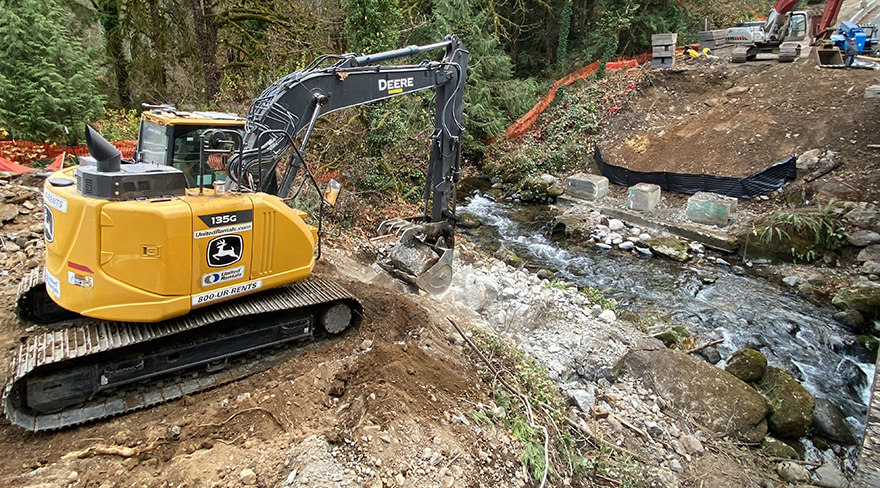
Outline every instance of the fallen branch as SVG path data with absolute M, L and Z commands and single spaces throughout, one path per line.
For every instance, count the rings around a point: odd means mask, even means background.
M 692 354 L 703 350 L 707 348 L 718 344 L 724 342 L 724 339 L 719 339 L 710 342 L 698 347 L 686 351 L 687 354 Z
M 569 425 L 585 436 L 591 441 L 603 446 L 608 447 L 618 452 L 629 456 L 644 464 L 649 465 L 648 461 L 638 454 L 634 452 L 603 440 L 590 432 L 583 429 L 569 418 L 568 421 Z
M 620 423 L 639 434 L 639 435 L 647 440 L 653 440 L 647 432 L 640 429 L 631 423 L 624 419 L 620 417 L 615 417 Z
M 117 456 L 125 458 L 130 458 L 152 450 L 161 445 L 158 439 L 145 445 L 132 448 L 121 446 L 100 446 L 102 445 L 93 446 L 81 451 L 72 452 L 63 457 L 74 457 L 81 459 L 92 457 L 98 455 L 104 455 Z
M 262 407 L 255 407 L 247 409 L 235 413 L 228 418 L 224 421 L 219 423 L 214 423 L 202 424 L 198 426 L 199 428 L 206 427 L 219 427 L 224 425 L 230 421 L 234 418 L 242 414 L 254 411 L 261 411 L 269 415 L 282 430 L 287 431 L 287 430 L 283 423 L 276 417 L 274 413 Z
M 810 182 L 815 180 L 819 178 L 832 171 L 843 164 L 842 160 L 838 159 L 838 160 L 829 162 L 823 165 L 817 169 L 812 173 L 804 178 L 804 182 Z
M 542 488 L 545 486 L 549 470 L 549 434 L 547 429 L 543 426 L 535 423 L 528 398 L 506 382 L 499 374 L 495 367 L 487 360 L 480 350 L 462 330 L 452 318 L 447 316 L 447 319 L 461 336 L 478 355 L 484 363 L 495 375 L 495 376 L 508 391 L 515 395 L 522 401 L 528 417 L 529 424 L 533 429 L 542 431 L 544 435 L 544 447 L 545 467 L 540 486 Z

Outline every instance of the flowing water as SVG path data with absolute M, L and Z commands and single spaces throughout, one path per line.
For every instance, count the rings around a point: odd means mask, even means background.
M 791 292 L 760 278 L 734 275 L 729 268 L 708 263 L 693 265 L 675 263 L 658 257 L 641 256 L 616 250 L 605 251 L 595 248 L 570 252 L 548 238 L 551 213 L 546 207 L 503 204 L 477 195 L 469 198 L 458 212 L 475 217 L 484 224 L 472 237 L 489 246 L 501 244 L 514 252 L 531 267 L 545 268 L 556 273 L 554 277 L 575 283 L 580 287 L 592 286 L 618 302 L 618 309 L 634 312 L 648 325 L 684 326 L 703 343 L 713 340 L 724 339 L 717 347 L 723 359 L 744 347 L 758 349 L 767 357 L 769 364 L 788 370 L 815 396 L 827 399 L 839 407 L 858 431 L 862 433 L 874 365 L 859 359 L 853 350 L 856 338 L 837 324 L 831 316 L 837 311 L 830 305 L 816 306 Z M 715 283 L 704 284 L 700 278 L 707 275 L 715 277 Z

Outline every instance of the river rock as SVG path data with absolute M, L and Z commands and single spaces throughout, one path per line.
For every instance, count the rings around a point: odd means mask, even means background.
M 700 455 L 704 453 L 705 449 L 703 445 L 700 440 L 693 436 L 689 435 L 683 435 L 680 440 L 686 450 L 688 454 L 695 455 Z
M 399 243 L 393 247 L 390 253 L 390 258 L 392 262 L 397 268 L 415 276 L 419 276 L 432 266 L 439 261 L 439 257 L 431 247 L 418 239 L 411 238 Z
M 850 310 L 839 311 L 832 316 L 838 322 L 846 327 L 850 331 L 854 333 L 864 333 L 865 318 L 856 310 Z
M 847 240 L 851 246 L 862 247 L 880 243 L 880 234 L 874 231 L 861 229 L 852 233 L 847 236 Z
M 574 389 L 566 391 L 566 395 L 568 396 L 569 402 L 572 406 L 575 406 L 583 412 L 588 413 L 591 407 L 596 404 L 596 395 L 591 391 L 583 389 Z
M 759 380 L 763 377 L 767 367 L 767 358 L 760 352 L 753 349 L 741 349 L 733 354 L 729 359 L 725 370 L 745 382 L 755 382 Z
M 246 468 L 241 471 L 240 475 L 240 479 L 243 485 L 248 486 L 257 485 L 257 477 L 254 471 L 250 468 Z
M 515 267 L 521 267 L 523 263 L 522 259 L 518 256 L 512 251 L 506 247 L 501 245 L 494 255 L 495 258 L 505 263 Z
M 667 330 L 652 336 L 661 341 L 667 348 L 671 348 L 678 344 L 680 341 L 679 335 L 675 331 L 671 330 Z
M 687 262 L 691 257 L 688 251 L 688 245 L 675 236 L 665 236 L 663 237 L 655 237 L 645 242 L 650 248 L 654 252 L 661 255 L 678 262 Z
M 860 273 L 868 275 L 880 275 L 880 262 L 876 261 L 868 260 L 870 261 L 865 261 L 860 269 Z
M 573 214 L 557 215 L 553 220 L 551 226 L 552 234 L 579 235 L 590 235 L 590 230 L 588 224 L 583 217 Z
M 812 415 L 812 425 L 813 433 L 821 436 L 827 439 L 845 445 L 855 445 L 856 439 L 848 427 L 843 415 L 839 408 L 826 399 L 820 398 L 815 398 L 815 406 Z
M 880 312 L 880 288 L 867 286 L 856 286 L 841 290 L 832 300 L 832 303 L 840 309 L 850 309 L 858 311 L 862 315 L 865 320 L 874 320 L 880 318 L 879 310 Z
M 837 365 L 836 372 L 845 382 L 848 393 L 854 398 L 859 400 L 862 396 L 862 391 L 869 385 L 869 380 L 866 374 L 856 363 L 849 359 L 845 359 Z
M 769 366 L 760 381 L 756 384 L 756 388 L 764 395 L 770 405 L 771 413 L 767 418 L 770 431 L 784 438 L 795 438 L 804 436 L 811 424 L 812 413 L 814 406 L 814 400 L 811 394 L 786 371 L 775 367 Z
M 0 203 L 0 222 L 5 222 L 13 219 L 19 215 L 19 211 L 16 205 L 12 204 Z
M 712 364 L 716 364 L 722 360 L 721 356 L 719 352 L 715 346 L 711 346 L 703 349 L 700 353 L 708 362 Z
M 844 215 L 844 220 L 853 225 L 861 229 L 872 229 L 876 224 L 880 223 L 880 215 L 877 211 L 859 208 L 855 208 Z
M 699 422 L 715 432 L 736 437 L 746 442 L 759 442 L 767 432 L 767 426 L 764 420 L 767 410 L 763 398 L 753 389 L 733 375 L 674 349 L 660 349 L 655 351 L 631 350 L 614 366 L 615 377 L 627 373 L 649 386 L 673 408 L 696 416 Z
M 859 262 L 872 261 L 880 261 L 880 244 L 873 244 L 867 246 L 860 251 L 856 258 Z
M 805 483 L 810 481 L 810 472 L 802 466 L 796 463 L 790 461 L 786 461 L 779 464 L 776 469 L 777 473 L 783 481 L 794 484 L 799 483 Z
M 825 488 L 846 488 L 849 486 L 849 482 L 843 477 L 839 470 L 830 464 L 825 463 L 813 472 L 815 479 L 812 484 L 812 485 Z
M 803 153 L 797 157 L 796 167 L 800 170 L 805 170 L 809 171 L 819 163 L 819 158 L 821 157 L 822 153 L 821 149 L 813 149 Z
M 768 436 L 762 442 L 761 448 L 768 456 L 789 459 L 798 459 L 798 454 L 796 450 L 787 444 L 783 442 Z

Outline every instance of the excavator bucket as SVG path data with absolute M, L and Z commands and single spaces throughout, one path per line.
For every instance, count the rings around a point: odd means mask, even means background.
M 817 62 L 819 66 L 832 68 L 845 66 L 840 50 L 832 45 L 831 47 L 826 47 L 820 46 L 815 49 Z
M 438 294 L 447 290 L 451 284 L 453 273 L 452 265 L 453 251 L 451 232 L 444 232 L 444 225 L 433 223 L 418 223 L 413 221 L 395 218 L 383 222 L 379 228 L 379 235 L 390 236 L 392 240 L 390 251 L 380 258 L 377 264 L 393 276 L 431 294 Z

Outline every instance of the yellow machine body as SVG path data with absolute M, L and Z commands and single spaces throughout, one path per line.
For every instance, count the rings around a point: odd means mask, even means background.
M 60 185 L 51 183 L 74 179 L 75 166 L 56 173 L 45 183 L 44 196 L 46 219 L 46 263 L 44 278 L 49 296 L 63 308 L 89 317 L 126 322 L 155 322 L 184 315 L 194 309 L 307 278 L 314 267 L 317 230 L 303 220 L 306 214 L 289 207 L 279 198 L 261 193 L 226 193 L 218 195 L 206 188 L 201 196 L 197 188 L 187 189 L 184 196 L 147 200 L 111 201 L 87 197 L 78 193 L 76 184 Z

